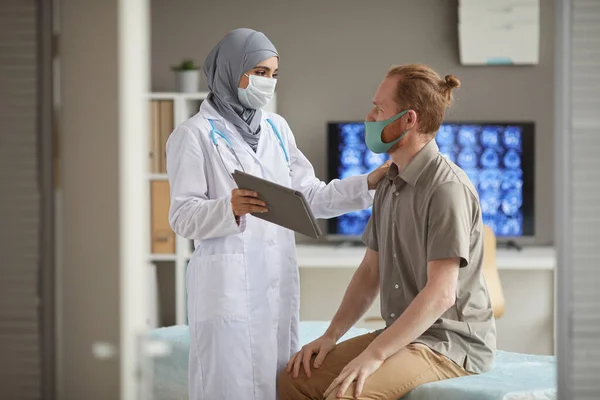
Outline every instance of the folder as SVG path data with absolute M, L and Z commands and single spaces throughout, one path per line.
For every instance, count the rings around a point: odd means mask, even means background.
M 152 100 L 150 103 L 150 143 L 149 148 L 150 152 L 149 156 L 151 173 L 160 173 L 161 168 L 160 145 L 160 104 L 158 100 Z
M 174 103 L 170 100 L 162 100 L 160 103 L 160 112 L 159 145 L 160 173 L 166 173 L 166 145 L 168 138 L 174 129 Z
M 170 189 L 169 182 L 164 180 L 152 180 L 151 184 L 151 249 L 153 254 L 175 254 L 175 234 L 171 228 L 168 220 L 168 216 L 170 203 Z
M 258 198 L 266 202 L 267 206 L 268 212 L 264 213 L 252 213 L 253 216 L 286 228 L 312 238 L 319 238 L 322 234 L 321 230 L 304 196 L 301 192 L 295 190 L 238 170 L 233 173 L 234 179 L 240 189 L 250 190 L 258 193 Z

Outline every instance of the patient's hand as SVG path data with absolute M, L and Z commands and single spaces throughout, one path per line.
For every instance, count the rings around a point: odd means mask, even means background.
M 388 160 L 383 164 L 379 167 L 371 172 L 368 176 L 367 181 L 368 179 L 368 190 L 372 190 L 376 189 L 377 185 L 382 178 L 386 175 L 391 164 L 391 160 Z
M 304 365 L 304 371 L 309 379 L 311 375 L 310 370 L 310 361 L 313 354 L 317 354 L 313 366 L 318 369 L 322 364 L 327 354 L 333 350 L 336 346 L 336 340 L 325 335 L 303 346 L 301 350 L 293 356 L 288 363 L 286 370 L 290 374 L 293 370 L 293 379 L 297 378 L 302 364 Z

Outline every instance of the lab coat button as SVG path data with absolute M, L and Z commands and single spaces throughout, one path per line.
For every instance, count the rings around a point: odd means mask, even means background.
M 394 285 L 395 289 L 398 289 L 400 287 L 398 286 L 400 285 L 396 284 Z
M 395 313 L 391 313 L 390 316 L 391 318 L 395 318 Z

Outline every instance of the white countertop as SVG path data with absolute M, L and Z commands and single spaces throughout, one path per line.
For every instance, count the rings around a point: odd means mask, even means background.
M 300 268 L 356 268 L 360 264 L 365 252 L 365 246 L 331 245 L 305 245 L 297 244 L 298 263 Z M 498 270 L 551 270 L 555 269 L 556 259 L 554 247 L 525 247 L 521 250 L 499 248 L 496 253 Z

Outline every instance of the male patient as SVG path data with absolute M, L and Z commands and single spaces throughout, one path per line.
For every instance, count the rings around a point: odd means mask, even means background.
M 495 325 L 491 304 L 482 273 L 483 247 L 483 227 L 478 194 L 464 171 L 439 153 L 434 137 L 452 100 L 452 90 L 461 84 L 456 77 L 449 75 L 443 79 L 429 67 L 422 65 L 404 65 L 391 68 L 376 93 L 365 127 L 366 145 L 375 153 L 389 153 L 393 163 L 386 177 L 379 183 L 374 201 L 373 212 L 363 236 L 367 249 L 363 260 L 353 277 L 338 310 L 325 334 L 296 353 L 278 379 L 280 398 L 284 400 L 307 399 L 398 399 L 420 384 L 489 371 L 493 360 L 495 345 Z M 386 323 L 384 330 L 357 337 L 336 345 L 337 341 L 359 320 L 373 303 L 379 290 L 382 316 Z

